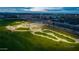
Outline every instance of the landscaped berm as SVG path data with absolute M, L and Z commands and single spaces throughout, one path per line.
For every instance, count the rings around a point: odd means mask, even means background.
M 64 31 L 62 28 L 62 30 L 56 27 L 57 28 L 53 27 L 50 27 L 45 24 L 36 22 L 20 21 L 14 20 L 16 21 L 12 20 L 6 20 L 0 19 L 0 50 L 16 51 L 58 51 L 62 50 L 62 51 L 66 50 L 64 51 L 69 50 L 67 51 L 71 50 L 69 51 L 75 50 L 79 50 L 79 42 L 77 40 L 79 37 L 77 35 L 73 34 L 70 32 Z

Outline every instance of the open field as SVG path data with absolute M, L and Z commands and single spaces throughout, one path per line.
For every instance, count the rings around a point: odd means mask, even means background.
M 45 25 L 45 24 L 34 23 L 25 21 L 20 21 L 14 20 L 16 21 L 10 20 L 7 21 L 7 20 L 0 19 L 0 48 L 7 48 L 7 50 L 12 51 L 57 51 L 64 50 L 62 51 L 66 50 L 70 51 L 75 50 L 79 50 L 79 44 L 77 40 L 75 40 L 79 38 L 78 35 L 73 34 L 68 32 L 63 31 L 65 30 L 60 30 L 56 28 L 49 28 L 47 25 L 47 29 Z

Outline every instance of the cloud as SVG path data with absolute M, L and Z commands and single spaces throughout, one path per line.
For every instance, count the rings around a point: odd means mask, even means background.
M 49 11 L 58 10 L 62 10 L 64 8 L 60 7 L 34 7 L 29 10 L 31 11 Z
M 21 9 L 24 11 L 30 11 L 30 9 Z
M 44 11 L 42 12 L 47 11 L 47 9 L 42 7 L 33 7 L 35 8 L 31 8 L 30 11 Z
M 54 11 L 59 11 L 64 9 L 61 7 L 32 7 L 30 8 L 25 8 L 22 10 L 27 11 L 36 11 L 34 12 L 38 11 L 37 12 L 41 11 L 41 12 Z

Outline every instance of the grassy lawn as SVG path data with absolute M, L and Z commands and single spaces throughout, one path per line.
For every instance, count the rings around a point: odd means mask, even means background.
M 55 37 L 42 32 L 34 32 L 37 34 L 47 36 L 53 39 L 57 40 L 57 38 Z
M 62 39 L 66 40 L 70 42 L 74 42 L 76 41 L 72 39 L 61 35 L 58 35 L 58 34 L 54 32 L 54 36 L 55 35 L 61 38 Z
M 71 50 L 69 51 L 74 50 L 79 50 L 79 43 L 74 43 L 74 41 L 66 37 L 64 37 L 60 35 L 58 35 L 57 33 L 53 33 L 59 37 L 63 38 L 64 39 L 65 38 L 69 40 L 67 41 L 72 41 L 72 43 L 68 43 L 61 41 L 55 42 L 57 41 L 47 39 L 47 38 L 34 35 L 29 31 L 23 32 L 15 32 L 17 31 L 13 32 L 9 31 L 5 29 L 5 26 L 10 24 L 16 21 L 11 21 L 1 20 L 0 23 L 0 48 L 8 48 L 9 51 L 50 51 L 48 50 L 52 51 L 52 50 L 57 51 L 61 51 L 64 50 L 62 51 L 66 50 L 64 51 L 68 50 L 67 51 Z M 50 35 L 44 34 L 46 33 L 36 32 L 36 34 L 47 36 L 51 37 L 52 38 L 56 39 L 56 38 Z M 22 29 L 23 31 L 23 28 L 19 28 Z
M 29 30 L 29 28 L 18 28 L 15 30 Z
M 53 32 L 49 30 L 44 30 L 45 34 L 46 32 L 51 33 L 52 33 L 56 36 L 62 38 L 60 39 L 64 39 L 71 42 L 75 42 L 75 39 L 73 40 L 72 38 L 76 38 L 73 34 L 72 36 L 70 35 L 65 33 L 62 32 L 64 31 L 59 31 L 59 32 L 60 34 L 56 33 L 58 32 L 58 31 L 56 32 L 54 32 L 55 30 Z M 65 35 L 64 37 L 64 34 L 66 34 Z M 62 34 L 63 34 L 62 36 L 61 33 Z M 68 36 L 68 37 L 67 38 L 67 36 Z M 69 37 L 70 37 L 70 38 L 69 39 Z
M 63 42 L 59 43 L 61 42 L 56 42 L 52 40 L 49 40 L 49 39 L 37 36 L 33 36 L 30 32 L 14 32 L 4 31 L 6 32 L 2 31 L 0 33 L 3 33 L 1 34 L 0 35 L 0 47 L 4 48 L 5 47 L 9 49 L 7 50 L 73 50 L 72 48 L 70 49 L 68 48 L 74 44 L 70 44 Z

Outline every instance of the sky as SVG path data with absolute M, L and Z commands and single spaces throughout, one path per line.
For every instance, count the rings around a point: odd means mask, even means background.
M 43 13 L 74 13 L 72 14 L 76 13 L 74 14 L 79 14 L 79 7 L 0 7 L 0 12 L 4 12 L 17 13 L 29 13 L 27 12 L 40 13 L 40 12 Z

